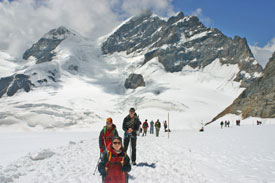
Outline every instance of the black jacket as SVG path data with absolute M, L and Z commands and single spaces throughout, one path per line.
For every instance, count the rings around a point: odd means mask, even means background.
M 137 136 L 137 133 L 135 133 L 139 130 L 140 122 L 140 121 L 137 115 L 135 114 L 134 118 L 133 119 L 128 115 L 124 118 L 123 122 L 123 126 L 122 127 L 125 132 L 126 133 L 130 127 L 131 129 L 132 127 L 133 131 L 131 134 L 134 136 Z

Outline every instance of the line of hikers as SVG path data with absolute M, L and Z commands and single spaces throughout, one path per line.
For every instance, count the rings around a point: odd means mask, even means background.
M 101 131 L 99 137 L 99 141 L 100 157 L 98 165 L 98 170 L 102 177 L 102 181 L 105 183 L 128 183 L 128 173 L 131 169 L 130 159 L 127 154 L 127 150 L 130 143 L 131 145 L 131 157 L 132 165 L 136 165 L 136 153 L 137 135 L 140 135 L 142 128 L 143 132 L 142 136 L 146 136 L 149 125 L 147 119 L 142 124 L 139 119 L 138 115 L 136 113 L 134 108 L 130 108 L 129 113 L 124 119 L 122 127 L 124 134 L 123 145 L 122 142 L 122 138 L 118 134 L 116 126 L 113 122 L 112 118 L 107 118 L 106 124 Z M 152 120 L 150 123 L 150 134 L 154 134 L 154 127 L 156 131 L 156 135 L 158 138 L 161 125 L 159 119 L 154 123 Z M 164 121 L 164 128 L 166 132 L 168 126 L 166 121 Z
M 140 121 L 136 113 L 134 108 L 130 108 L 129 113 L 124 119 L 122 128 L 124 132 L 124 144 L 122 144 L 122 138 L 118 134 L 116 126 L 113 122 L 112 118 L 107 118 L 106 122 L 106 126 L 101 130 L 99 137 L 100 159 L 98 166 L 98 170 L 101 174 L 103 183 L 128 183 L 128 173 L 131 169 L 130 159 L 127 154 L 128 145 L 131 143 L 132 154 L 131 155 L 132 164 L 136 166 L 136 150 L 137 132 L 139 128 Z
M 156 137 L 160 136 L 159 135 L 160 130 L 161 126 L 161 124 L 159 120 L 159 119 L 155 122 L 152 120 L 150 123 L 150 134 L 154 134 L 154 128 L 156 132 Z M 140 126 L 139 127 L 139 129 L 137 134 L 139 137 L 142 132 L 142 136 L 146 136 L 147 135 L 147 131 L 149 127 L 148 120 L 146 119 L 143 123 L 139 122 Z M 167 121 L 164 121 L 164 130 L 165 132 L 169 131 L 166 129 L 168 128 Z
M 221 120 L 220 125 L 222 129 L 224 124 L 225 126 L 223 127 L 230 127 L 230 121 L 228 120 L 229 121 L 225 120 L 225 122 L 222 121 Z M 241 121 L 240 120 L 236 120 L 236 126 L 240 126 Z M 257 120 L 256 123 L 258 125 L 262 125 L 262 121 Z M 203 132 L 203 129 L 202 130 Z
M 226 128 L 227 126 L 229 129 L 230 125 L 230 121 L 228 120 L 229 121 L 225 120 L 225 122 L 221 121 L 220 124 L 222 129 L 224 124 Z
M 130 108 L 129 113 L 124 119 L 122 127 L 124 134 L 123 145 L 122 142 L 122 138 L 118 134 L 116 126 L 113 122 L 112 118 L 107 118 L 106 124 L 101 131 L 99 136 L 99 140 L 100 158 L 98 164 L 98 170 L 101 174 L 103 183 L 128 183 L 128 173 L 131 169 L 130 159 L 127 154 L 127 150 L 130 143 L 131 143 L 131 157 L 132 165 L 136 165 L 136 153 L 137 135 L 139 135 L 141 123 L 137 114 L 136 113 L 134 108 Z M 156 136 L 159 136 L 159 132 L 161 127 L 161 124 L 158 119 L 155 123 L 152 121 L 150 122 L 150 134 L 154 134 L 154 126 L 156 130 Z M 147 130 L 149 127 L 147 120 L 142 124 L 143 132 L 143 136 L 146 136 Z M 167 123 L 165 120 L 164 125 L 165 131 L 167 131 Z

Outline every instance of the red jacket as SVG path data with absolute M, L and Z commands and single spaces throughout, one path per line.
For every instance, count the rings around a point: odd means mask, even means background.
M 101 174 L 106 171 L 105 167 L 106 169 L 107 167 L 107 173 L 106 177 L 104 179 L 104 183 L 126 183 L 128 178 L 127 171 L 128 173 L 131 169 L 130 160 L 129 158 L 123 150 L 120 154 L 117 154 L 112 148 L 108 148 L 108 152 L 104 152 L 104 156 L 103 156 L 102 160 L 99 165 L 99 171 Z M 122 163 L 123 161 L 123 165 Z
M 101 131 L 99 137 L 99 142 L 100 152 L 102 153 L 106 148 L 106 147 L 110 146 L 110 145 L 112 141 L 113 136 L 118 136 L 118 133 L 116 129 L 116 127 L 113 123 L 111 130 L 110 128 L 109 131 L 105 125 L 104 127 Z
M 144 122 L 143 123 L 142 127 L 144 128 L 148 128 L 149 126 L 147 122 L 146 121 Z

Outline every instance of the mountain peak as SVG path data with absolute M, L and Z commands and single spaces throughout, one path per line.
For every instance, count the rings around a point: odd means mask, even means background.
M 168 19 L 167 24 L 172 24 L 178 21 L 179 21 L 179 20 L 184 18 L 184 13 L 180 11 L 180 12 L 177 13 L 176 16 L 173 16 Z
M 51 30 L 43 36 L 43 38 L 48 39 L 59 40 L 63 40 L 69 37 L 70 36 L 75 36 L 75 32 L 74 34 L 73 31 L 69 30 L 68 28 L 64 26 L 60 26 L 60 27 Z
M 64 26 L 60 26 L 60 27 L 51 30 L 47 33 L 36 43 L 32 45 L 32 47 L 25 51 L 25 53 L 23 55 L 23 59 L 27 60 L 31 55 L 37 59 L 37 64 L 46 62 L 51 61 L 55 54 L 56 53 L 52 52 L 61 42 L 69 37 L 77 35 L 73 31 Z

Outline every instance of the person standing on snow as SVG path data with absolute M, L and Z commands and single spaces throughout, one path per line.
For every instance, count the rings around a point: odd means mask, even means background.
M 150 123 L 150 134 L 154 134 L 154 124 L 153 119 Z
M 230 121 L 228 120 L 227 125 L 228 129 L 230 126 Z
M 100 162 L 98 165 L 98 170 L 100 173 L 102 177 L 103 183 L 127 183 L 128 181 L 128 173 L 131 169 L 130 160 L 128 156 L 124 150 L 122 145 L 122 141 L 121 137 L 117 136 L 113 137 L 111 145 L 106 149 L 108 150 L 104 152 Z
M 221 126 L 221 128 L 223 128 L 224 122 L 222 120 L 220 124 Z
M 168 128 L 167 122 L 165 119 L 164 124 L 164 131 L 167 132 L 167 126 Z
M 142 128 L 141 130 L 142 126 L 141 128 L 142 124 L 143 123 L 139 122 L 139 130 L 137 132 L 137 136 L 140 136 L 140 133 L 142 133 Z
M 145 134 L 145 137 L 147 133 L 147 129 L 149 126 L 147 120 L 147 118 L 144 123 L 143 121 L 142 129 L 143 127 L 143 132 L 142 136 L 144 136 Z
M 161 127 L 161 123 L 159 121 L 159 119 L 158 119 L 155 124 L 156 132 L 156 137 L 158 137 L 159 136 L 159 132 Z
M 118 136 L 118 133 L 116 129 L 116 125 L 112 123 L 114 122 L 113 121 L 112 118 L 107 118 L 106 122 L 106 126 L 104 126 L 100 133 L 99 138 L 99 145 L 101 156 L 102 154 L 106 149 L 111 144 L 113 136 Z
M 134 108 L 130 108 L 129 113 L 130 114 L 126 116 L 123 121 L 123 125 L 122 127 L 125 133 L 124 134 L 124 144 L 125 152 L 127 152 L 128 147 L 130 140 L 131 142 L 132 152 L 131 156 L 132 164 L 135 165 L 136 165 L 136 151 L 137 133 L 138 129 L 139 131 L 140 121 L 136 113 Z

